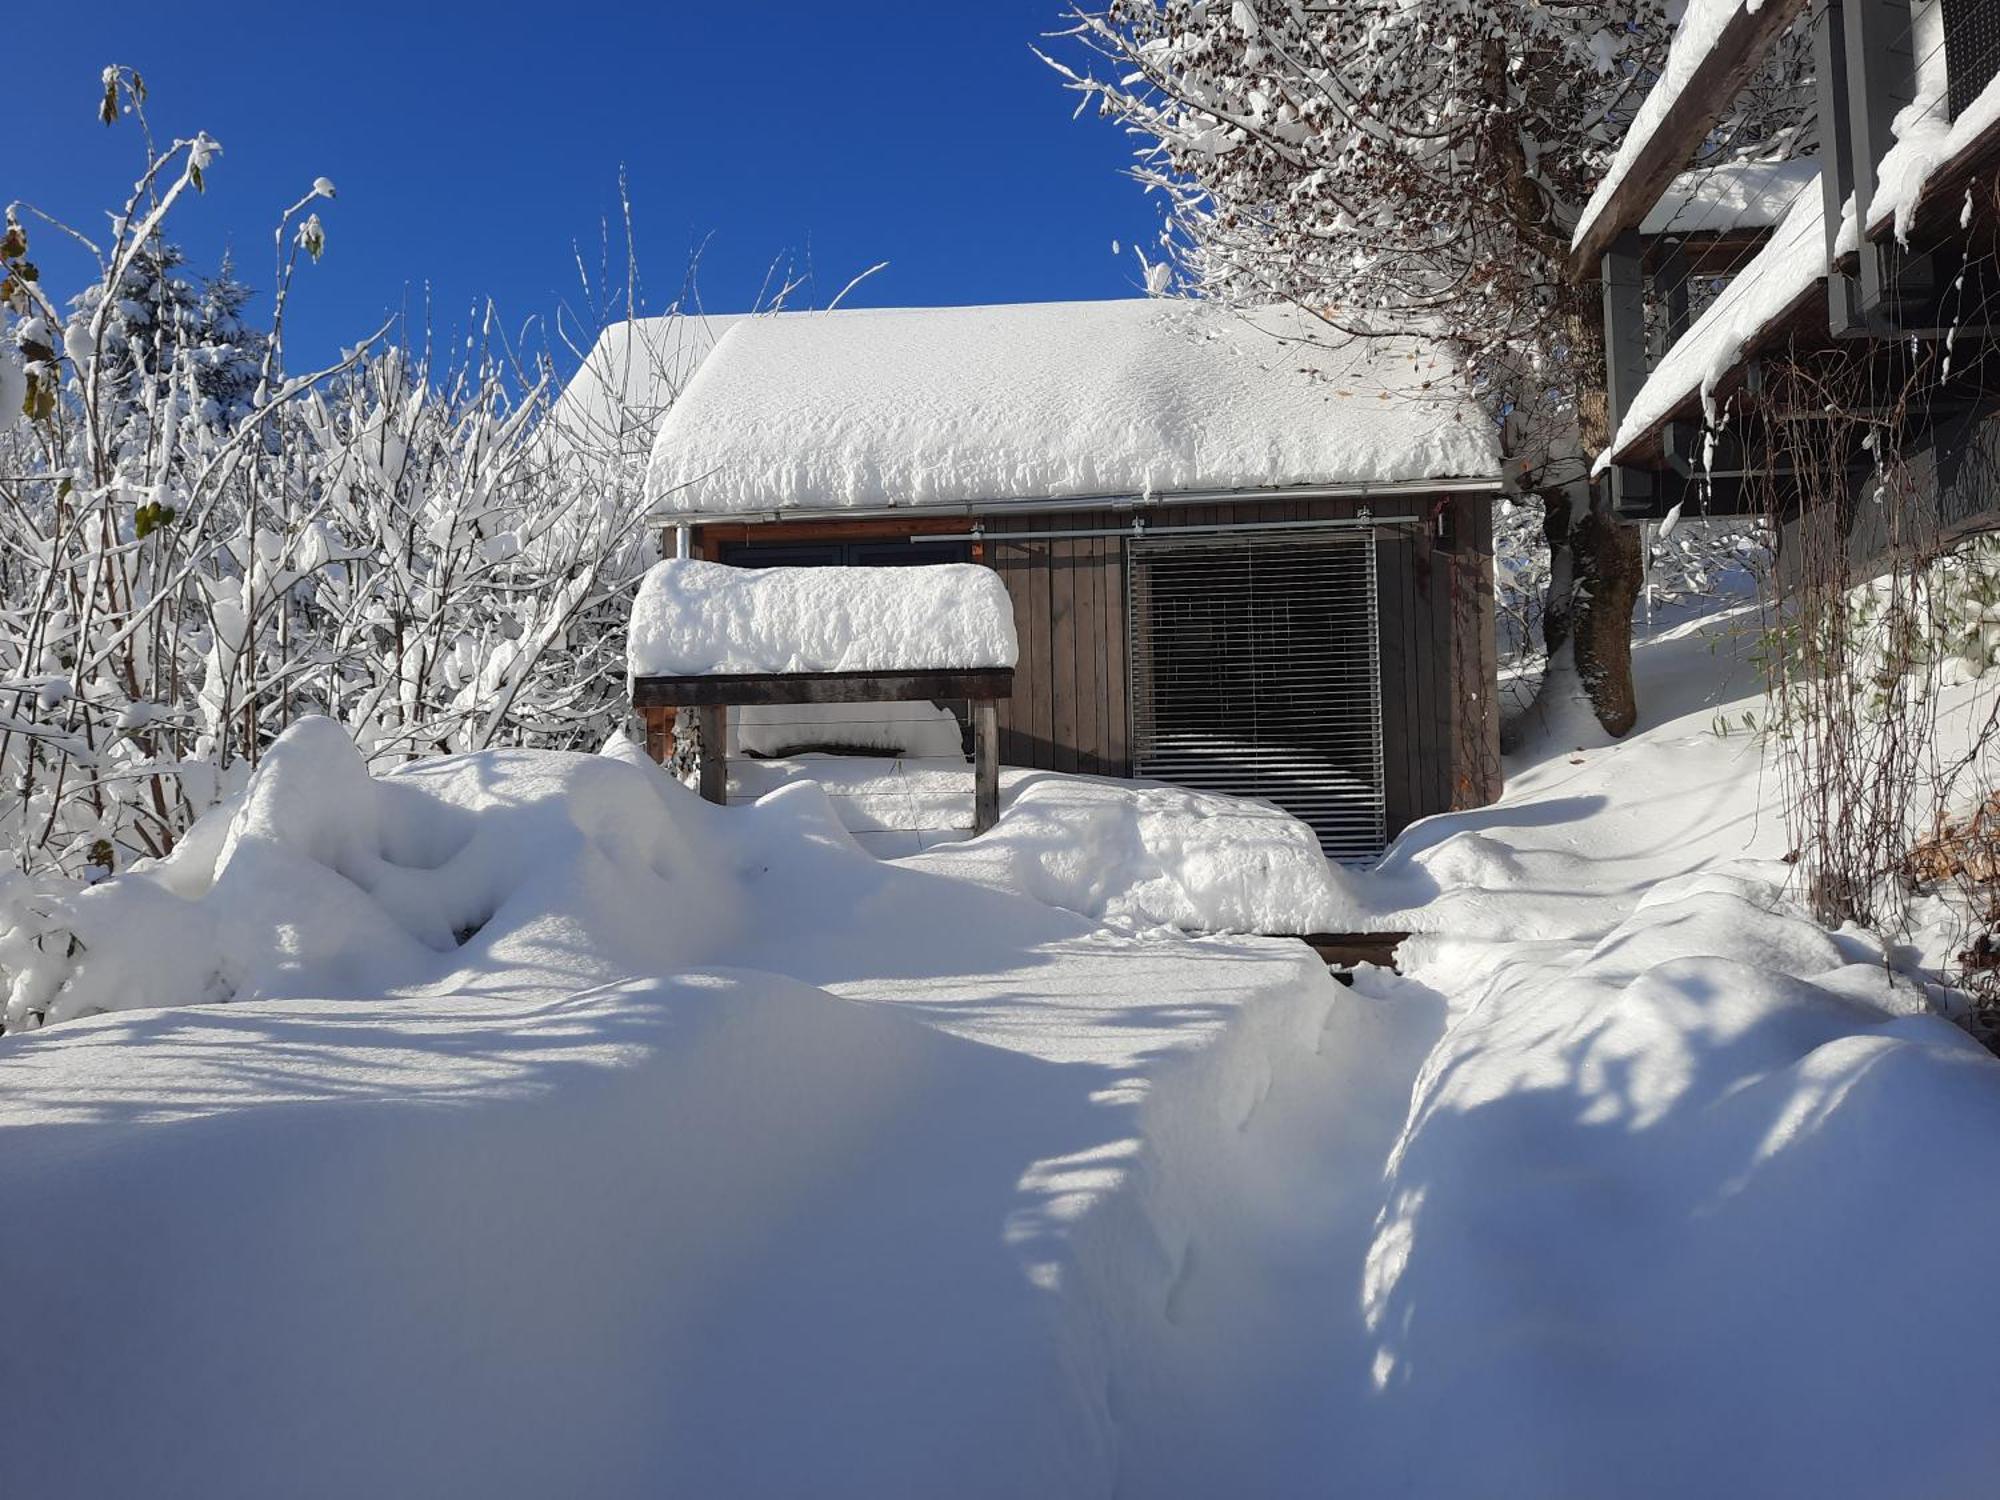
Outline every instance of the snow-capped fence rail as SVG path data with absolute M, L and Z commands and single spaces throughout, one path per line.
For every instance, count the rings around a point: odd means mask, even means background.
M 1011 696 L 1018 648 L 1011 603 L 997 573 L 972 565 L 743 569 L 685 558 L 660 563 L 643 579 L 633 611 L 629 645 L 632 703 L 648 720 L 648 744 L 656 744 L 681 708 L 696 708 L 700 743 L 700 791 L 705 800 L 724 804 L 727 791 L 727 714 L 729 707 L 965 700 L 971 707 L 974 729 L 974 834 L 991 829 L 998 816 L 998 700 Z

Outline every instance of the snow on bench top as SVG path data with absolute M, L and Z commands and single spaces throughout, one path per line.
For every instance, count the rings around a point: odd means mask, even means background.
M 647 497 L 664 514 L 725 514 L 803 508 L 881 508 L 1064 497 L 1149 497 L 1165 493 L 1498 476 L 1494 434 L 1440 347 L 1409 336 L 1348 341 L 1317 319 L 1287 308 L 1241 312 L 1198 303 L 1132 300 L 959 308 L 843 311 L 745 320 L 728 329 L 661 426 L 653 451 Z
M 975 565 L 747 569 L 690 559 L 669 559 L 654 566 L 642 580 L 632 611 L 627 660 L 632 676 L 957 670 L 1014 666 L 1018 651 L 1011 603 L 997 572 Z

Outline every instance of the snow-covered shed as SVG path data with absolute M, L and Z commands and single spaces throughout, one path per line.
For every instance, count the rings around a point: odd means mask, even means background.
M 671 551 L 740 566 L 985 563 L 1006 583 L 1020 646 L 1012 697 L 1001 705 L 1000 754 L 1005 764 L 1162 780 L 1272 800 L 1307 820 L 1333 854 L 1366 858 L 1411 819 L 1488 799 L 1498 790 L 1490 500 L 1500 487 L 1496 438 L 1443 350 L 1419 338 L 1342 340 L 1323 321 L 1278 308 L 1248 315 L 1205 306 L 1137 299 L 1107 302 L 788 314 L 739 320 L 722 332 L 660 424 L 652 449 L 647 492 Z

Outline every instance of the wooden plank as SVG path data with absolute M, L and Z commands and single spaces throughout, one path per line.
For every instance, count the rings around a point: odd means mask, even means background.
M 999 805 L 997 709 L 993 701 L 989 700 L 974 704 L 974 835 L 979 835 L 994 827 L 998 819 Z
M 885 673 L 847 672 L 812 674 L 718 674 L 702 676 L 646 676 L 633 679 L 632 700 L 639 707 L 888 702 L 934 699 L 994 700 L 1009 696 L 1015 674 L 1012 668 Z
M 962 535 L 971 530 L 972 522 L 963 515 L 926 517 L 913 514 L 909 517 L 863 520 L 810 519 L 774 522 L 707 523 L 696 529 L 706 545 L 705 556 L 716 556 L 721 546 L 748 542 L 769 543 L 877 541 L 904 539 L 913 536 L 941 534 Z
M 1405 932 L 1363 932 L 1359 933 L 1307 934 L 1298 939 L 1311 947 L 1331 966 L 1343 969 L 1368 964 L 1395 969 L 1398 949 L 1411 934 Z
M 1431 645 L 1426 655 L 1431 669 L 1428 723 L 1423 727 L 1430 781 L 1431 811 L 1448 811 L 1454 804 L 1454 774 L 1452 646 L 1454 557 L 1442 547 L 1434 545 L 1430 550 L 1431 589 L 1429 594 Z
M 1131 774 L 1130 728 L 1131 701 L 1128 659 L 1130 612 L 1127 538 L 1108 538 L 1099 582 L 1107 597 L 1104 673 L 1106 707 L 1103 740 L 1106 775 L 1125 776 Z
M 1053 769 L 1052 743 L 1053 705 L 1049 542 L 1024 542 L 1030 553 L 1029 596 L 1029 637 L 1020 642 L 1023 657 L 1034 662 L 1028 705 L 1029 753 L 1025 763 L 1040 769 Z
M 1027 693 L 1035 665 L 1024 658 L 1017 663 L 1015 692 L 1000 704 L 1000 759 L 1003 764 L 1025 766 L 1031 764 L 1028 726 Z M 1025 557 L 1020 546 L 989 542 L 989 564 L 999 572 L 1010 597 L 1018 643 L 1024 650 L 1030 638 L 1028 572 Z
M 1686 169 L 1705 139 L 1733 104 L 1764 59 L 1771 45 L 1805 7 L 1805 0 L 1766 0 L 1758 9 L 1740 8 L 1729 20 L 1653 130 L 1640 145 L 1623 178 L 1574 245 L 1565 267 L 1572 282 L 1592 280 L 1604 250 L 1621 232 L 1637 228 L 1676 176 Z
M 703 705 L 698 712 L 700 744 L 699 779 L 699 795 L 705 800 L 718 805 L 727 805 L 727 708 L 717 705 Z
M 1076 680 L 1076 716 L 1077 770 L 1087 774 L 1103 774 L 1102 720 L 1103 714 L 1102 661 L 1107 624 L 1104 618 L 1100 584 L 1100 560 L 1105 538 L 1080 539 L 1075 546 L 1073 570 L 1076 594 L 1076 629 L 1074 633 L 1074 656 Z
M 1400 532 L 1391 531 L 1379 536 L 1375 544 L 1377 569 L 1385 815 L 1387 832 L 1392 838 L 1412 820 L 1411 762 L 1412 750 L 1411 730 L 1414 689 L 1409 666 L 1411 620 L 1408 571 L 1411 565 L 1411 544 Z
M 1050 565 L 1051 632 L 1051 768 L 1073 775 L 1078 767 L 1077 737 L 1076 588 L 1076 539 L 1061 539 L 1048 542 Z

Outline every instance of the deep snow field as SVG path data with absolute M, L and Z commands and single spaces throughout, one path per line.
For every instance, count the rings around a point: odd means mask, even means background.
M 1639 650 L 1646 728 L 1615 748 L 1547 723 L 1515 759 L 1499 806 L 1418 824 L 1370 876 L 1327 871 L 1288 820 L 1163 790 L 1024 774 L 989 836 L 880 862 L 855 843 L 819 785 L 792 781 L 747 807 L 709 808 L 625 746 L 601 757 L 502 752 L 433 761 L 372 781 L 330 724 L 302 723 L 271 753 L 243 803 L 155 872 L 94 887 L 58 915 L 84 944 L 76 962 L 16 974 L 63 1024 L 0 1039 L 0 1250 L 13 1290 L 0 1317 L 0 1495 L 1962 1496 L 1993 1492 L 2000 1446 L 1981 1401 L 2000 1369 L 2000 1323 L 1976 1277 L 2000 1239 L 2000 1070 L 1860 933 L 1830 935 L 1792 913 L 1760 741 L 1715 727 L 1756 704 L 1737 617 L 1670 630 Z M 1176 927 L 1276 928 L 1413 926 L 1401 973 L 1337 984 L 1296 941 L 1186 935 Z

